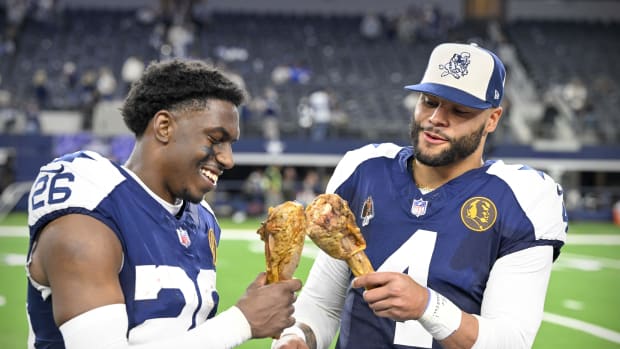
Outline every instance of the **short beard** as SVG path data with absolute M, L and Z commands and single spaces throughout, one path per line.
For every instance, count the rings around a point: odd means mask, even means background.
M 476 131 L 470 134 L 457 139 L 448 138 L 448 142 L 450 143 L 450 147 L 439 154 L 434 156 L 423 153 L 419 146 L 420 133 L 423 129 L 420 124 L 413 122 L 410 128 L 410 133 L 414 150 L 414 155 L 416 160 L 425 165 L 433 167 L 446 166 L 463 159 L 474 153 L 480 144 L 481 140 L 485 133 L 484 129 L 485 125 L 483 125 Z

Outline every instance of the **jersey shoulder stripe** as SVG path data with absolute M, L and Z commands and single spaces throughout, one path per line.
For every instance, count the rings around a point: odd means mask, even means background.
M 502 161 L 496 161 L 488 168 L 487 173 L 496 177 L 505 182 L 512 192 L 523 211 L 533 225 L 537 239 L 544 240 L 559 240 L 565 242 L 568 222 L 563 200 L 563 191 L 561 186 L 545 172 L 520 164 L 506 164 Z
M 339 162 L 327 186 L 326 192 L 330 193 L 334 193 L 338 187 L 350 177 L 360 164 L 370 159 L 381 157 L 396 158 L 397 154 L 404 148 L 393 143 L 381 143 L 379 144 L 369 144 L 360 148 L 348 151 Z

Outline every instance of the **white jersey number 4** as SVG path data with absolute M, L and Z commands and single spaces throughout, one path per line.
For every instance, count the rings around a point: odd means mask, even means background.
M 429 268 L 435 246 L 437 234 L 436 232 L 424 230 L 418 230 L 397 250 L 379 267 L 377 271 L 382 271 L 401 272 L 407 269 L 409 276 L 419 284 L 425 287 L 427 286 Z M 409 320 L 402 322 L 396 322 L 394 338 L 394 344 L 419 347 L 424 348 L 432 348 L 432 344 L 433 338 L 421 325 L 417 320 Z

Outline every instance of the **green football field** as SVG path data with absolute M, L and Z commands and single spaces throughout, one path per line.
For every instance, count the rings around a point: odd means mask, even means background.
M 603 223 L 571 223 L 568 242 L 554 267 L 547 297 L 543 322 L 533 348 L 592 349 L 620 349 L 620 227 Z M 27 245 L 25 215 L 15 214 L 0 222 L 0 349 L 26 348 L 27 326 L 25 311 L 25 291 L 26 281 L 23 267 Z M 218 289 L 221 299 L 220 310 L 225 309 L 235 303 L 258 272 L 264 270 L 263 244 L 255 232 L 259 221 L 248 221 L 241 225 L 222 220 L 224 231 L 218 254 Z M 304 281 L 317 249 L 308 241 L 296 276 Z M 270 339 L 248 341 L 239 349 L 270 348 Z

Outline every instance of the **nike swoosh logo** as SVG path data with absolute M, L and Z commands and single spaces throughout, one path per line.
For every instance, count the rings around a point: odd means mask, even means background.
M 54 169 L 41 169 L 40 172 L 49 173 L 60 173 L 64 171 L 64 165 L 62 165 L 58 168 Z

